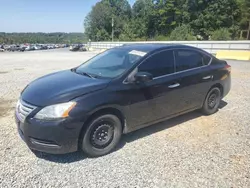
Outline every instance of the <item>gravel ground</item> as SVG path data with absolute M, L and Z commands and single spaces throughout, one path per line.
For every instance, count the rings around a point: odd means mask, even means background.
M 58 70 L 71 68 L 93 56 L 93 52 L 74 53 L 63 50 L 56 50 L 52 51 L 16 53 L 0 53 L 0 60 L 0 178 L 0 187 L 182 187 L 250 187 L 250 112 L 250 62 L 227 61 L 232 65 L 232 88 L 230 94 L 222 101 L 220 110 L 212 116 L 203 116 L 196 111 L 182 116 L 129 134 L 123 137 L 121 144 L 115 152 L 100 158 L 87 158 L 80 152 L 64 155 L 52 155 L 39 153 L 35 154 L 30 151 L 18 136 L 13 116 L 15 104 L 21 91 L 29 82 L 38 77 Z

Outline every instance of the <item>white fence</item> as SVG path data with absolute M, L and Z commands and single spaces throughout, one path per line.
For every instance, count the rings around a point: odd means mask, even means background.
M 124 44 L 131 44 L 135 43 L 146 44 L 151 43 L 170 44 L 182 44 L 197 47 L 202 49 L 210 53 L 216 54 L 215 53 L 219 50 L 245 50 L 250 51 L 250 41 L 146 41 L 144 42 L 91 42 L 90 45 L 92 48 L 101 49 L 107 49 L 123 45 Z

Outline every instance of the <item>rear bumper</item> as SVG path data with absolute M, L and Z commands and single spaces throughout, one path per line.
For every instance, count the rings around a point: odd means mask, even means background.
M 24 123 L 20 122 L 16 114 L 15 116 L 18 132 L 20 136 L 25 142 L 29 148 L 35 150 L 47 153 L 56 154 L 63 154 L 77 151 L 78 147 L 78 140 L 81 130 L 83 123 L 81 122 L 74 122 L 73 120 L 69 120 L 47 121 L 43 121 L 37 120 L 33 118 L 26 120 Z
M 223 83 L 223 94 L 222 98 L 223 98 L 228 94 L 231 89 L 231 74 L 228 74 L 227 78 L 224 80 L 223 81 L 222 85 Z

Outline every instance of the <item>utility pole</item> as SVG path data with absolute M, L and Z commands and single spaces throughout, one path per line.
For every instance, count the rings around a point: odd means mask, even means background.
M 114 20 L 112 16 L 112 43 L 114 39 Z
M 247 40 L 250 40 L 250 19 L 248 23 L 249 25 L 248 24 L 249 28 L 248 26 L 247 36 Z

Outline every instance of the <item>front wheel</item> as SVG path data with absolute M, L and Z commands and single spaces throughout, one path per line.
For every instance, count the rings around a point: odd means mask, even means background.
M 202 112 L 207 115 L 210 115 L 216 112 L 217 112 L 221 99 L 221 92 L 219 88 L 215 87 L 216 88 L 213 88 L 209 91 L 205 100 L 202 108 Z
M 88 155 L 92 157 L 96 157 L 101 156 L 107 154 L 113 150 L 119 142 L 120 139 L 122 134 L 122 125 L 120 119 L 116 116 L 112 114 L 104 114 L 106 115 L 101 115 L 93 119 L 88 125 L 82 137 L 82 142 L 81 149 Z

